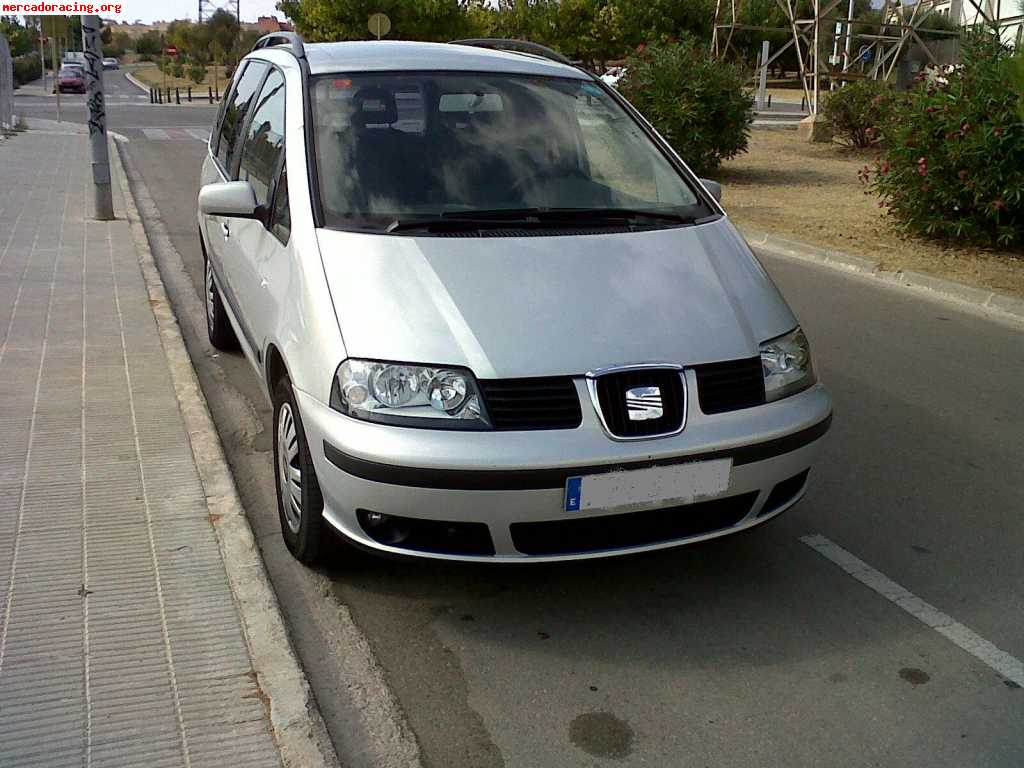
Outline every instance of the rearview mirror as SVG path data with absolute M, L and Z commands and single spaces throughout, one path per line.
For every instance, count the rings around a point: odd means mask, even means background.
M 250 183 L 246 181 L 231 181 L 204 185 L 199 191 L 199 209 L 204 215 L 254 219 L 258 218 L 257 211 L 258 207 L 254 191 Z
M 707 179 L 701 179 L 701 182 L 709 193 L 710 193 L 715 200 L 720 203 L 722 198 L 722 187 L 718 182 Z

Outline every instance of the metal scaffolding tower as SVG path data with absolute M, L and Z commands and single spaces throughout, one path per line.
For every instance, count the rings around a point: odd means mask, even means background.
M 923 0 L 906 5 L 900 0 L 885 0 L 877 18 L 869 21 L 852 18 L 853 0 L 809 0 L 811 15 L 802 19 L 797 0 L 775 0 L 786 21 L 786 26 L 773 27 L 741 22 L 747 0 L 716 0 L 715 16 L 711 52 L 714 57 L 740 56 L 733 43 L 734 33 L 739 30 L 786 34 L 790 40 L 757 66 L 756 77 L 791 48 L 795 48 L 803 88 L 811 117 L 817 116 L 822 77 L 835 83 L 864 78 L 891 80 L 902 55 L 915 45 L 934 66 L 941 62 L 935 51 L 944 39 L 959 39 L 960 31 L 930 28 L 928 22 L 944 7 L 950 7 L 950 0 Z M 1003 4 L 1008 5 L 1016 0 L 962 0 L 964 7 L 976 12 L 976 21 L 1002 34 L 1005 29 L 1021 28 L 1024 16 L 1002 17 Z M 836 52 L 841 40 L 843 53 L 830 60 L 827 54 L 823 55 L 823 44 L 834 36 Z
M 228 0 L 219 3 L 214 0 L 198 0 L 198 21 L 201 24 L 210 19 L 216 11 L 221 10 L 231 13 L 241 22 L 240 11 L 240 0 Z

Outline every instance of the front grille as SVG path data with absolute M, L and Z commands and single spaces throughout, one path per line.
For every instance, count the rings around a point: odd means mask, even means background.
M 600 409 L 608 430 L 615 436 L 627 438 L 660 435 L 674 432 L 682 426 L 685 410 L 685 390 L 680 372 L 676 370 L 646 369 L 605 374 L 596 379 L 595 383 Z M 626 401 L 627 390 L 641 387 L 657 387 L 660 391 L 663 414 L 660 418 L 634 421 L 630 419 L 630 411 Z
M 571 429 L 580 426 L 582 419 L 582 412 L 575 384 L 571 377 L 540 377 L 480 381 L 482 396 L 493 426 L 497 430 Z
M 519 552 L 529 555 L 554 555 L 623 549 L 685 539 L 729 528 L 739 523 L 749 512 L 758 494 L 752 491 L 742 495 L 655 510 L 568 520 L 514 523 L 509 526 L 514 545 Z
M 765 403 L 764 377 L 760 357 L 694 366 L 697 379 L 699 400 L 701 409 L 705 414 L 715 414 L 757 406 Z

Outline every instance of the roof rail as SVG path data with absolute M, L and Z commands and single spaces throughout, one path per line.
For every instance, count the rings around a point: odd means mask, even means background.
M 477 38 L 451 41 L 451 44 L 470 46 L 498 50 L 530 54 L 575 67 L 575 63 L 565 56 L 546 46 L 530 41 L 513 39 L 493 38 Z
M 301 36 L 294 32 L 280 31 L 267 34 L 258 39 L 251 50 L 254 51 L 266 48 L 273 47 L 287 46 L 292 54 L 298 59 L 305 59 L 304 42 Z

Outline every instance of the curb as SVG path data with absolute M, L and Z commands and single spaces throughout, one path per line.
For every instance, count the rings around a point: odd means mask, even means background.
M 119 142 L 111 141 L 111 171 L 120 187 L 150 301 L 204 491 L 230 585 L 240 615 L 252 665 L 269 711 L 270 725 L 285 767 L 333 768 L 341 766 L 303 670 L 291 645 L 281 611 L 239 496 L 218 435 L 151 250 L 120 154 Z
M 1011 296 L 936 277 L 911 270 L 884 270 L 872 259 L 837 250 L 821 248 L 754 229 L 740 227 L 741 232 L 751 247 L 774 255 L 814 262 L 834 268 L 875 278 L 891 284 L 930 292 L 935 295 L 1024 321 L 1024 300 Z
M 123 70 L 123 74 L 128 81 L 143 91 L 148 96 L 150 92 L 150 87 L 144 84 L 136 78 L 127 70 Z

